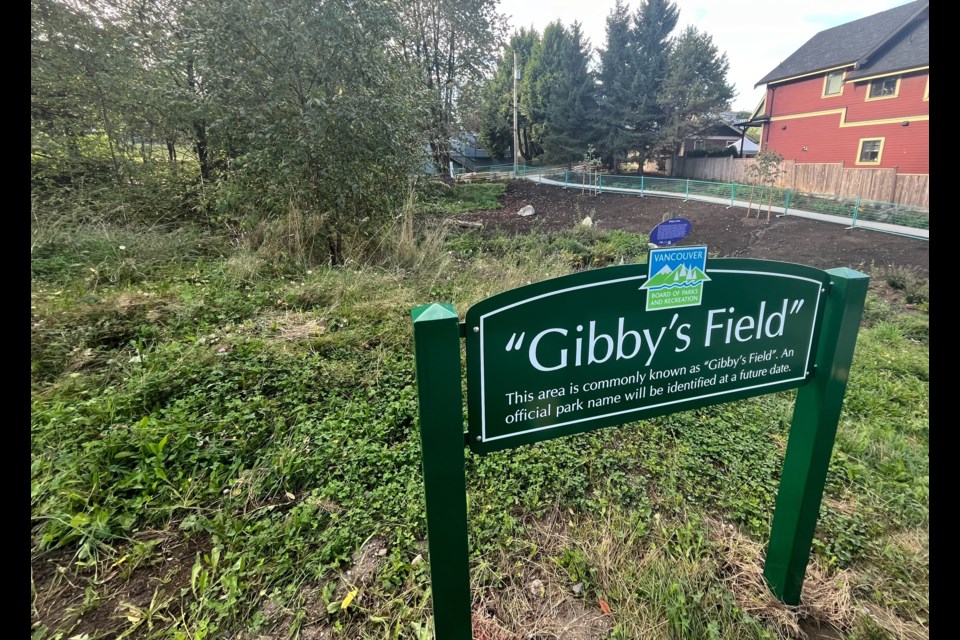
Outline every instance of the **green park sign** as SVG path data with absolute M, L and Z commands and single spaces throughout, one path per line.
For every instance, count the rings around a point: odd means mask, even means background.
M 460 339 L 466 340 L 468 446 L 481 454 L 695 408 L 797 388 L 797 398 L 765 564 L 765 576 L 774 594 L 788 604 L 798 604 L 867 288 L 867 276 L 847 269 L 824 271 L 796 264 L 744 259 L 708 259 L 706 246 L 651 249 L 649 263 L 589 270 L 507 291 L 477 303 L 467 311 L 463 325 L 450 305 L 427 305 L 413 310 L 414 331 L 435 626 L 438 639 L 471 638 L 469 576 L 467 553 Z

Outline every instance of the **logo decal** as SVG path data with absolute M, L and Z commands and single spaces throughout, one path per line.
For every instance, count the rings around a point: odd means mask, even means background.
M 711 280 L 705 273 L 707 246 L 690 247 L 654 249 L 650 249 L 648 280 L 639 289 L 647 291 L 646 310 L 649 311 L 701 305 L 703 283 Z

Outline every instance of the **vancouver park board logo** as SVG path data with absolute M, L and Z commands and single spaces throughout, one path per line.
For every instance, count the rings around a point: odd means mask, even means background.
M 647 291 L 646 311 L 692 306 L 701 305 L 703 283 L 711 280 L 705 273 L 707 250 L 705 246 L 654 249 L 650 250 L 648 280 L 639 289 Z

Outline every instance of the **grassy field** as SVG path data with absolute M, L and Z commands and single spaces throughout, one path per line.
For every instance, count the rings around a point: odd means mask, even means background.
M 555 234 L 494 238 L 427 225 L 389 251 L 372 252 L 342 268 L 302 265 L 264 244 L 258 249 L 196 227 L 37 224 L 34 228 L 32 263 L 32 462 L 34 638 L 432 638 L 410 316 L 413 305 L 451 301 L 460 313 L 487 295 L 586 266 L 646 260 L 646 237 L 584 229 Z M 926 638 L 928 610 L 928 331 L 926 283 L 907 271 L 875 273 L 857 348 L 801 607 L 782 607 L 765 591 L 760 574 L 794 397 L 789 391 L 466 460 L 476 639 L 535 638 Z M 476 185 L 434 198 L 426 209 L 436 213 L 488 208 L 502 185 Z

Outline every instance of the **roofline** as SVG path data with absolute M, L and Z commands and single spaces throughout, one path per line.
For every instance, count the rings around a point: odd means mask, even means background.
M 893 30 L 884 38 L 859 59 L 855 64 L 854 69 L 858 69 L 869 61 L 872 55 L 888 43 L 910 24 L 918 18 L 922 12 L 929 8 L 929 2 L 924 2 L 918 9 Z
M 874 79 L 915 72 L 929 69 L 929 65 L 892 71 L 866 76 L 853 78 L 845 81 L 845 83 L 855 83 Z
M 825 72 L 843 69 L 850 67 L 855 67 L 856 62 L 852 61 L 841 65 L 827 68 L 823 68 L 803 73 L 798 75 L 767 81 L 765 84 L 769 85 L 782 83 L 802 78 L 820 74 Z M 761 82 L 754 84 L 754 88 L 760 86 Z

